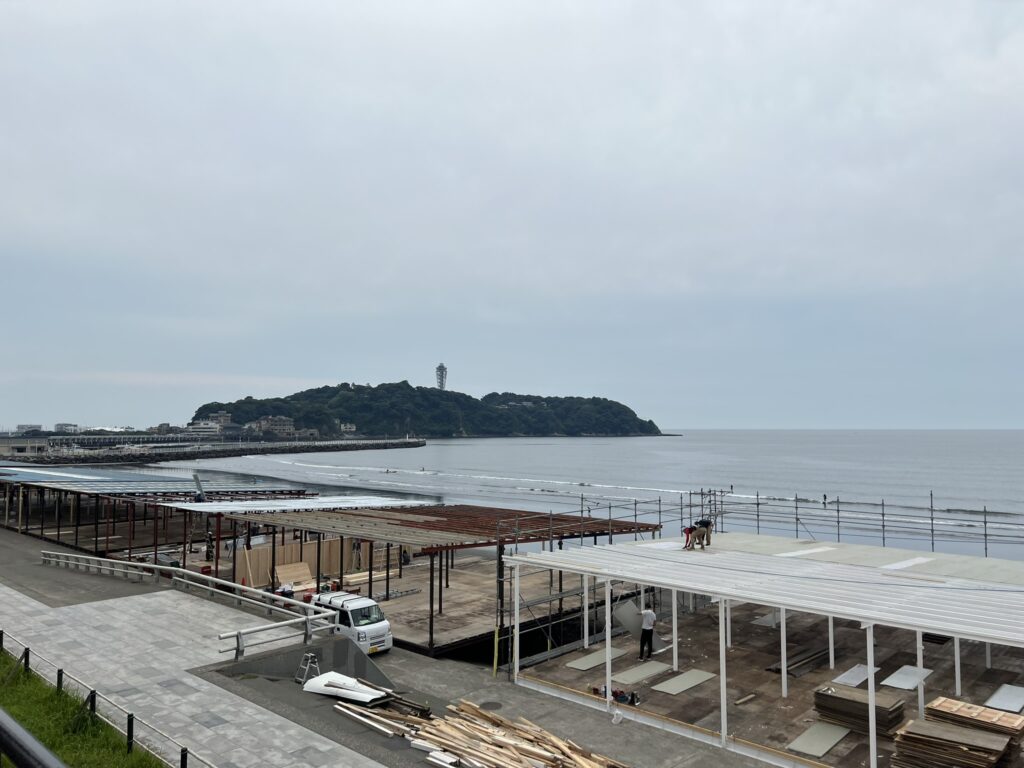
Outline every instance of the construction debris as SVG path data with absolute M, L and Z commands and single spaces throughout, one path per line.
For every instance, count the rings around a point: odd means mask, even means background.
M 787 659 L 787 673 L 789 677 L 799 678 L 827 662 L 829 657 L 829 651 L 828 646 L 818 648 L 801 650 Z M 781 673 L 782 666 L 781 662 L 777 662 L 767 667 L 766 671 Z
M 563 740 L 524 718 L 513 721 L 461 699 L 457 706 L 450 706 L 443 717 L 421 716 L 384 709 L 367 710 L 342 701 L 334 706 L 337 711 L 389 737 L 401 735 L 408 740 L 413 748 L 426 752 L 426 763 L 444 768 L 630 768 L 625 764 L 591 752 L 569 740 Z
M 891 762 L 892 768 L 993 768 L 1014 765 L 1012 755 L 1008 753 L 1010 737 L 973 728 L 932 721 L 911 720 L 896 733 L 896 751 Z
M 868 718 L 868 690 L 831 683 L 814 690 L 814 704 L 821 720 L 844 726 L 859 733 L 867 734 L 869 729 Z M 897 694 L 876 690 L 875 701 L 876 733 L 887 738 L 892 738 L 904 719 L 904 701 Z

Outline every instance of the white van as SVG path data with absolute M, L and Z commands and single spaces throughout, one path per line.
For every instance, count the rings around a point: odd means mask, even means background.
M 341 633 L 353 640 L 365 653 L 370 654 L 388 651 L 393 647 L 393 637 L 390 626 L 379 605 L 372 599 L 361 595 L 344 592 L 327 592 L 315 595 L 312 601 L 314 605 L 335 609 L 338 613 Z

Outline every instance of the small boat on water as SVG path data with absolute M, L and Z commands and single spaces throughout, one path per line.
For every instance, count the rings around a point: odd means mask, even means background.
M 303 686 L 304 691 L 322 694 L 364 704 L 387 696 L 388 692 L 368 686 L 351 677 L 335 672 L 328 672 L 308 680 Z

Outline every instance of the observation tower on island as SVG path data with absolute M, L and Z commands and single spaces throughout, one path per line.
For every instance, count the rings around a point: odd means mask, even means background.
M 436 367 L 436 375 L 437 387 L 442 391 L 446 389 L 447 368 L 443 362 Z

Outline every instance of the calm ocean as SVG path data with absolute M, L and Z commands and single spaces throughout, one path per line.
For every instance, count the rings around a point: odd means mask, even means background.
M 588 508 L 613 504 L 617 515 L 631 513 L 633 499 L 640 500 L 641 515 L 650 517 L 659 497 L 678 510 L 680 495 L 712 487 L 734 491 L 726 501 L 728 511 L 749 503 L 746 525 L 738 513 L 732 529 L 753 527 L 753 496 L 776 498 L 777 513 L 788 515 L 795 495 L 804 507 L 800 525 L 821 537 L 835 536 L 832 507 L 822 505 L 822 497 L 842 499 L 843 518 L 855 514 L 860 501 L 863 521 L 874 516 L 884 498 L 892 527 L 900 509 L 918 508 L 907 515 L 928 515 L 931 491 L 936 509 L 957 510 L 944 515 L 947 527 L 972 514 L 958 510 L 988 510 L 990 521 L 1024 521 L 1024 431 L 678 431 L 683 436 L 646 438 L 537 438 L 432 440 L 422 449 L 243 457 L 176 464 L 390 494 L 415 494 L 450 502 L 474 503 L 538 511 L 569 512 L 579 510 L 581 493 Z M 777 522 L 776 531 L 792 536 L 798 532 L 791 523 Z M 857 540 L 857 524 L 839 532 L 847 540 Z M 772 532 L 772 524 L 765 518 L 761 532 Z M 901 544 L 897 533 L 888 544 Z

